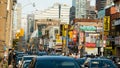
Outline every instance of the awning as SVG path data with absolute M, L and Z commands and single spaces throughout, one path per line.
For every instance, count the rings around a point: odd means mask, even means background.
M 96 44 L 94 43 L 88 43 L 88 41 L 85 45 L 86 47 L 91 48 L 95 48 L 96 46 Z

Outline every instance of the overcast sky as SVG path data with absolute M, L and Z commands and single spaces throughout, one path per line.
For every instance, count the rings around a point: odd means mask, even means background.
M 60 3 L 64 3 L 69 5 L 72 6 L 72 0 L 17 0 L 19 1 L 17 2 L 22 4 L 22 9 L 23 7 L 22 12 L 22 13 L 26 13 L 24 14 L 29 13 L 30 13 L 36 10 L 42 10 L 47 9 L 47 8 L 52 6 L 53 4 L 57 2 Z M 91 5 L 95 5 L 95 0 L 91 0 Z M 35 7 L 33 7 L 32 3 L 35 3 Z

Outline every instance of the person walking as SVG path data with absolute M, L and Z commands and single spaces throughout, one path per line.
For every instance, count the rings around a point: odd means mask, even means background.
M 11 64 L 7 67 L 9 68 L 13 68 L 13 65 Z
M 13 54 L 12 49 L 9 49 L 8 61 L 8 66 L 12 64 L 13 56 Z

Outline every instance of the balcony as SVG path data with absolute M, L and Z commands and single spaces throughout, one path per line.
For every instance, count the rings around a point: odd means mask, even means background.
M 118 12 L 116 13 L 111 15 L 111 20 L 119 19 L 120 17 L 120 12 Z

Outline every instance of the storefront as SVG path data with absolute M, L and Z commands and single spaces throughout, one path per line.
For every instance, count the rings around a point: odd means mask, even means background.
M 80 26 L 80 31 L 81 31 L 80 36 L 80 40 L 79 40 L 81 45 L 82 42 L 84 42 L 83 45 L 84 43 L 84 52 L 87 52 L 87 54 L 92 54 L 93 52 L 94 55 L 98 54 L 98 48 L 96 46 L 96 40 L 98 36 L 99 36 L 101 35 L 96 32 L 97 28 L 94 26 Z M 83 34 L 84 34 L 84 35 L 83 36 Z M 83 37 L 84 37 L 84 38 L 83 39 Z M 84 40 L 85 41 L 83 41 L 83 40 Z

